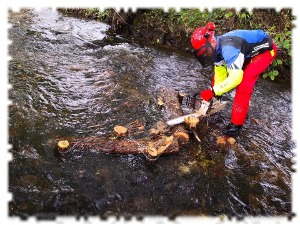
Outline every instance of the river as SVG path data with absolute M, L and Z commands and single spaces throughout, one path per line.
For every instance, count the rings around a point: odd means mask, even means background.
M 24 218 L 31 216 L 47 219 L 68 215 L 83 216 L 99 215 L 103 218 L 110 216 L 165 216 L 172 218 L 179 216 L 218 216 L 225 215 L 238 218 L 264 216 L 268 217 L 287 216 L 292 213 L 292 181 L 295 143 L 292 139 L 292 114 L 291 85 L 290 81 L 259 79 L 254 89 L 247 118 L 242 133 L 234 138 L 236 144 L 222 145 L 218 140 L 223 136 L 221 130 L 230 120 L 234 91 L 224 94 L 224 99 L 230 102 L 223 111 L 210 116 L 207 127 L 206 120 L 202 122 L 199 132 L 202 141 L 200 145 L 194 137 L 187 146 L 181 147 L 179 154 L 163 156 L 153 163 L 149 163 L 143 155 L 116 155 L 100 153 L 93 150 L 72 152 L 68 158 L 59 157 L 53 147 L 53 142 L 61 137 L 72 136 L 110 136 L 115 125 L 125 125 L 137 119 L 148 129 L 161 119 L 162 111 L 156 108 L 160 88 L 166 86 L 188 93 L 194 93 L 210 87 L 212 69 L 204 69 L 190 54 L 152 44 L 147 41 L 110 33 L 109 25 L 93 20 L 69 17 L 51 9 L 34 10 L 26 9 L 19 12 L 9 12 L 9 22 L 13 25 L 9 30 L 9 39 L 13 41 L 8 50 L 13 59 L 9 62 L 9 81 L 12 87 L 9 91 L 9 97 L 13 103 L 9 106 L 9 141 L 13 158 L 9 165 L 9 191 L 14 195 L 9 203 L 9 215 Z

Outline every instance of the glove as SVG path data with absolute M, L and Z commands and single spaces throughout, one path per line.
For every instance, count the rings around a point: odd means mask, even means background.
M 209 101 L 214 95 L 213 89 L 211 88 L 208 89 L 201 92 L 201 96 L 205 101 Z
M 215 96 L 215 97 L 218 101 L 222 101 L 222 95 L 218 96 Z

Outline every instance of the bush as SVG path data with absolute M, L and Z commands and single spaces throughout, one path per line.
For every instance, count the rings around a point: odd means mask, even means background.
M 274 39 L 275 42 L 278 48 L 279 55 L 276 57 L 280 59 L 275 59 L 272 64 L 275 70 L 263 74 L 264 79 L 268 77 L 272 80 L 276 79 L 274 78 L 279 75 L 278 69 L 282 70 L 284 67 L 291 68 L 292 47 L 292 32 L 290 31 L 285 32 L 287 33 L 277 33 Z
M 143 16 L 145 21 L 151 26 L 155 27 L 163 31 L 179 34 L 183 32 L 189 35 L 197 28 L 204 25 L 210 21 L 217 21 L 220 17 L 219 13 L 221 5 L 214 1 L 196 1 L 174 0 L 162 0 L 157 7 L 156 3 L 152 0 L 152 4 L 148 6 L 148 12 Z

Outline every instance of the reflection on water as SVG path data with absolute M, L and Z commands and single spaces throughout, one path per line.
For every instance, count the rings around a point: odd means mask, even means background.
M 10 12 L 9 20 L 13 27 L 9 30 L 9 38 L 13 41 L 8 50 L 13 59 L 9 62 L 9 81 L 13 87 L 8 93 L 13 105 L 9 106 L 9 141 L 12 145 L 13 160 L 9 163 L 9 189 L 13 194 L 13 198 L 9 205 L 9 214 L 25 218 L 33 214 L 43 218 L 50 218 L 60 215 L 123 215 L 127 216 L 162 215 L 173 217 L 180 215 L 225 215 L 241 218 L 245 216 L 286 216 L 292 212 L 291 183 L 294 143 L 291 138 L 291 91 L 290 84 L 286 82 L 272 82 L 260 79 L 255 87 L 248 116 L 242 134 L 234 138 L 235 142 L 220 142 L 222 138 L 221 129 L 230 120 L 232 99 L 232 93 L 226 93 L 223 97 L 231 102 L 222 113 L 217 113 L 209 118 L 209 127 L 204 120 L 199 131 L 202 144 L 193 139 L 188 146 L 182 147 L 178 155 L 162 156 L 155 163 L 149 164 L 143 156 L 101 154 L 92 150 L 72 152 L 67 159 L 62 160 L 54 154 L 53 146 L 57 138 L 65 136 L 109 136 L 114 126 L 127 124 L 138 119 L 148 128 L 161 119 L 162 113 L 155 107 L 160 88 L 166 86 L 189 93 L 197 92 L 209 86 L 212 72 L 201 68 L 195 60 L 185 53 L 157 48 L 139 40 L 106 34 L 110 26 L 99 22 L 67 17 L 56 11 L 45 9 L 39 12 L 24 10 L 17 13 Z

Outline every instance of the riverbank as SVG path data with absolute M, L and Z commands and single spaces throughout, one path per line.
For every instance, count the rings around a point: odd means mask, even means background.
M 194 30 L 201 26 L 205 26 L 208 21 L 213 21 L 216 26 L 216 35 L 221 35 L 232 30 L 239 29 L 262 29 L 272 36 L 278 47 L 278 54 L 276 60 L 269 67 L 263 75 L 264 78 L 269 78 L 273 80 L 277 77 L 287 79 L 291 79 L 292 45 L 292 29 L 294 26 L 292 22 L 294 18 L 290 9 L 283 9 L 279 12 L 276 12 L 275 9 L 254 9 L 251 13 L 244 8 L 238 12 L 233 9 L 227 9 L 223 8 L 213 9 L 212 12 L 204 11 L 203 12 L 197 9 L 183 9 L 177 13 L 174 9 L 170 9 L 166 12 L 160 9 L 139 9 L 135 12 L 126 12 L 122 11 L 118 12 L 112 8 L 101 11 L 95 8 L 69 8 L 67 9 L 59 9 L 59 11 L 65 14 L 98 20 L 110 24 L 112 30 L 118 34 L 123 34 L 132 35 L 135 37 L 143 37 L 151 40 L 153 44 L 164 45 L 186 51 L 193 50 L 190 42 L 190 38 Z
M 130 12 L 126 13 L 122 12 L 117 12 L 113 9 L 108 9 L 101 13 L 98 9 L 82 9 L 76 8 L 74 9 L 59 9 L 59 11 L 65 14 L 72 16 L 76 16 L 101 21 L 111 25 L 111 31 L 120 34 L 131 35 L 135 37 L 142 37 L 151 40 L 153 44 L 166 45 L 177 49 L 186 50 L 191 50 L 190 40 L 190 36 L 185 31 L 178 29 L 172 28 L 168 25 L 158 24 L 158 20 L 155 21 L 154 17 L 158 18 L 157 15 L 148 12 L 149 10 L 144 10 L 140 9 L 135 13 Z M 153 21 L 148 20 L 150 17 Z

